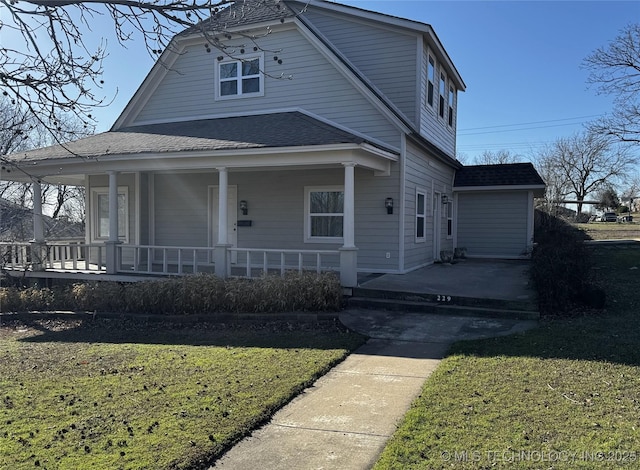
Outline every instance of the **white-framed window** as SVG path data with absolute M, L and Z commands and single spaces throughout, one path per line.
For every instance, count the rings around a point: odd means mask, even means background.
M 446 78 L 444 73 L 440 73 L 439 92 L 439 114 L 442 119 L 445 115 L 445 110 Z
M 427 204 L 427 198 L 426 193 L 420 190 L 416 190 L 416 202 L 415 209 L 416 207 L 415 222 L 416 223 L 415 234 L 416 242 L 426 242 L 426 226 Z
M 226 58 L 216 63 L 216 99 L 230 99 L 242 97 L 260 96 L 264 95 L 264 79 L 262 71 L 264 70 L 264 54 L 260 53 L 258 54 L 248 55 L 238 59 Z
M 434 95 L 435 73 L 435 61 L 431 55 L 428 56 L 427 73 L 427 103 L 430 107 L 434 105 Z
M 448 106 L 448 125 L 453 128 L 454 116 L 453 118 L 455 92 L 453 86 L 449 85 Z
M 446 205 L 447 231 L 447 239 L 451 239 L 453 235 L 453 203 L 449 201 Z
M 314 242 L 343 243 L 344 199 L 344 186 L 324 186 L 322 187 L 305 187 L 305 242 L 314 243 Z
M 109 190 L 105 187 L 93 188 L 91 194 L 92 220 L 92 238 L 95 240 L 109 240 Z M 128 244 L 129 222 L 129 213 L 128 204 L 129 200 L 128 193 L 128 187 L 118 187 L 118 238 Z

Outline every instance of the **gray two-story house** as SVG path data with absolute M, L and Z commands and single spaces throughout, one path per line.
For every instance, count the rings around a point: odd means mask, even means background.
M 533 240 L 533 197 L 544 190 L 544 184 L 531 165 L 502 165 L 492 168 L 464 167 L 455 159 L 458 94 L 465 90 L 465 83 L 430 25 L 324 1 L 238 0 L 204 23 L 175 37 L 109 131 L 70 143 L 11 156 L 16 165 L 29 165 L 29 174 L 44 182 L 85 185 L 87 194 L 86 237 L 79 249 L 48 245 L 36 223 L 33 249 L 41 249 L 36 269 L 63 272 L 94 270 L 111 274 L 181 273 L 210 270 L 222 276 L 302 268 L 339 270 L 344 286 L 356 286 L 358 273 L 404 273 L 438 261 L 441 253 L 464 245 L 468 256 L 515 258 L 526 256 Z

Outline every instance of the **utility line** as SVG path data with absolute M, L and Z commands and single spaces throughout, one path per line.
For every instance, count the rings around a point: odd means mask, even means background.
M 596 117 L 600 117 L 601 114 L 596 115 L 590 115 L 559 119 L 538 121 L 519 123 L 487 126 L 468 128 L 458 129 L 458 133 L 478 130 L 495 129 L 510 127 L 528 126 L 538 124 L 544 124 L 567 121 L 571 120 L 584 119 Z M 571 125 L 572 123 L 566 124 L 559 124 L 562 125 Z M 546 127 L 555 127 L 553 126 L 543 126 Z M 578 124 L 577 122 L 572 124 Z M 537 126 L 532 128 L 538 128 Z

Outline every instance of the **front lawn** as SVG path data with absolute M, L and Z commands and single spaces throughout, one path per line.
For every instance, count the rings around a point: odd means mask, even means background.
M 640 460 L 640 333 L 637 325 L 640 308 L 640 248 L 632 246 L 597 247 L 595 255 L 599 277 L 608 294 L 606 312 L 544 321 L 540 328 L 517 336 L 455 344 L 447 358 L 430 378 L 374 469 L 481 469 L 490 468 L 511 469 L 638 468 Z
M 205 468 L 228 447 L 270 416 L 275 411 L 363 342 L 363 338 L 336 326 L 294 326 L 282 322 L 242 327 L 228 327 L 202 324 L 184 327 L 166 323 L 100 319 L 76 320 L 71 319 L 9 320 L 4 316 L 0 328 L 0 469 L 158 469 Z

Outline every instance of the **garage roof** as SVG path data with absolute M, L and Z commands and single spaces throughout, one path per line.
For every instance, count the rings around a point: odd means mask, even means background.
M 538 173 L 532 163 L 515 163 L 513 164 L 479 165 L 465 166 L 458 170 L 455 177 L 454 188 L 464 188 L 475 187 L 480 189 L 484 188 L 511 187 L 544 188 L 545 182 Z

